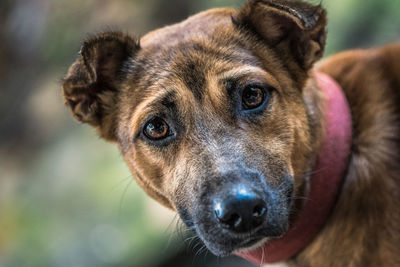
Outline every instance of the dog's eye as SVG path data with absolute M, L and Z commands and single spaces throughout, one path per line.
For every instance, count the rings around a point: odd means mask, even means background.
M 251 110 L 249 109 L 254 109 L 258 107 L 264 102 L 265 96 L 264 92 L 262 89 L 255 86 L 248 86 L 243 90 L 242 95 L 242 101 L 244 109 Z
M 144 127 L 143 131 L 146 137 L 152 140 L 159 140 L 164 138 L 168 136 L 169 131 L 169 127 L 167 123 L 162 119 L 158 117 L 155 117 L 146 123 Z

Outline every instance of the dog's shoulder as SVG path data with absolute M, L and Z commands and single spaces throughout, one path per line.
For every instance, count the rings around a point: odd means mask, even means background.
M 356 50 L 340 53 L 329 58 L 322 62 L 318 67 L 318 69 L 332 76 L 341 86 L 346 95 L 351 111 L 353 119 L 353 154 L 365 159 L 364 163 L 358 168 L 375 173 L 382 167 L 381 171 L 382 175 L 390 171 L 383 166 L 393 166 L 396 171 L 400 169 L 399 158 L 400 160 L 400 141 L 397 136 L 400 130 L 400 44 L 393 44 L 374 49 Z
M 354 74 L 377 73 L 385 75 L 384 78 L 391 79 L 399 85 L 400 83 L 400 42 L 398 43 L 390 44 L 385 46 L 373 49 L 365 49 L 351 50 L 339 53 L 329 57 L 318 64 L 317 68 L 330 75 L 337 80 L 344 82 L 345 79 L 354 79 Z
M 399 204 L 399 196 L 400 180 L 398 175 L 400 170 L 400 140 L 398 136 L 400 131 L 400 44 L 394 44 L 374 49 L 356 50 L 343 52 L 328 58 L 319 64 L 317 68 L 333 77 L 341 86 L 347 98 L 351 112 L 353 123 L 353 136 L 351 156 L 346 180 L 336 206 L 327 225 L 313 244 L 298 257 L 299 261 L 304 260 L 315 263 L 315 266 L 321 266 L 327 258 L 319 258 L 315 251 L 322 255 L 320 248 L 329 247 L 329 243 L 343 244 L 334 251 L 343 258 L 352 260 L 340 263 L 336 260 L 341 257 L 332 257 L 331 266 L 395 266 L 398 261 L 398 251 L 400 228 L 392 223 L 400 220 Z M 354 243 L 363 243 L 363 246 L 355 246 Z M 343 219 L 347 224 L 339 224 Z M 373 252 L 367 248 L 375 248 Z

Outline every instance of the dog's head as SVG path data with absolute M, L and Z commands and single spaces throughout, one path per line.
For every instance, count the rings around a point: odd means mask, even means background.
M 288 227 L 294 195 L 298 195 L 306 186 L 305 174 L 308 170 L 317 141 L 316 114 L 310 107 L 314 100 L 307 97 L 308 72 L 315 61 L 321 57 L 324 48 L 326 16 L 323 8 L 298 1 L 268 0 L 251 0 L 241 10 L 223 9 L 210 10 L 191 17 L 183 22 L 151 32 L 138 41 L 122 33 L 106 33 L 95 36 L 84 42 L 80 55 L 68 72 L 63 85 L 65 101 L 76 119 L 94 125 L 101 137 L 118 144 L 125 159 L 137 181 L 148 194 L 166 206 L 177 211 L 185 223 L 194 230 L 212 252 L 218 255 L 226 255 L 233 251 L 247 248 L 262 240 L 283 235 Z

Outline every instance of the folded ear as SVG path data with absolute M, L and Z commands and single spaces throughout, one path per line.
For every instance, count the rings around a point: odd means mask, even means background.
M 117 101 L 119 90 L 119 85 L 124 77 L 123 69 L 125 63 L 132 59 L 139 49 L 139 42 L 124 34 L 113 32 L 102 33 L 84 41 L 78 58 L 72 65 L 63 81 L 63 92 L 65 104 L 69 107 L 72 112 L 74 118 L 82 122 L 88 123 L 96 128 L 100 136 L 110 141 L 115 140 Z
M 326 34 L 325 25 L 326 27 L 326 13 L 320 4 L 316 6 L 297 0 L 249 0 L 239 12 L 237 17 L 234 19 L 236 23 L 257 33 L 262 39 L 267 40 L 271 46 L 282 47 L 289 50 L 303 69 L 307 69 L 311 68 L 312 64 L 322 56 L 325 44 Z

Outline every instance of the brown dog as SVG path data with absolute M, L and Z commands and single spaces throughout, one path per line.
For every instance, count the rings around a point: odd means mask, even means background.
M 270 0 L 250 0 L 241 10 L 215 9 L 200 13 L 180 23 L 151 32 L 139 41 L 120 33 L 103 33 L 85 41 L 79 56 L 68 72 L 63 85 L 65 102 L 77 120 L 93 125 L 101 137 L 118 145 L 137 182 L 151 196 L 164 205 L 178 212 L 181 218 L 201 239 L 215 255 L 239 254 L 258 263 L 269 263 L 286 260 L 291 266 L 400 266 L 400 44 L 373 50 L 345 52 L 328 59 L 319 66 L 319 70 L 333 77 L 342 88 L 346 99 L 330 78 L 312 70 L 312 66 L 324 53 L 326 15 L 321 6 L 315 6 L 298 1 Z

